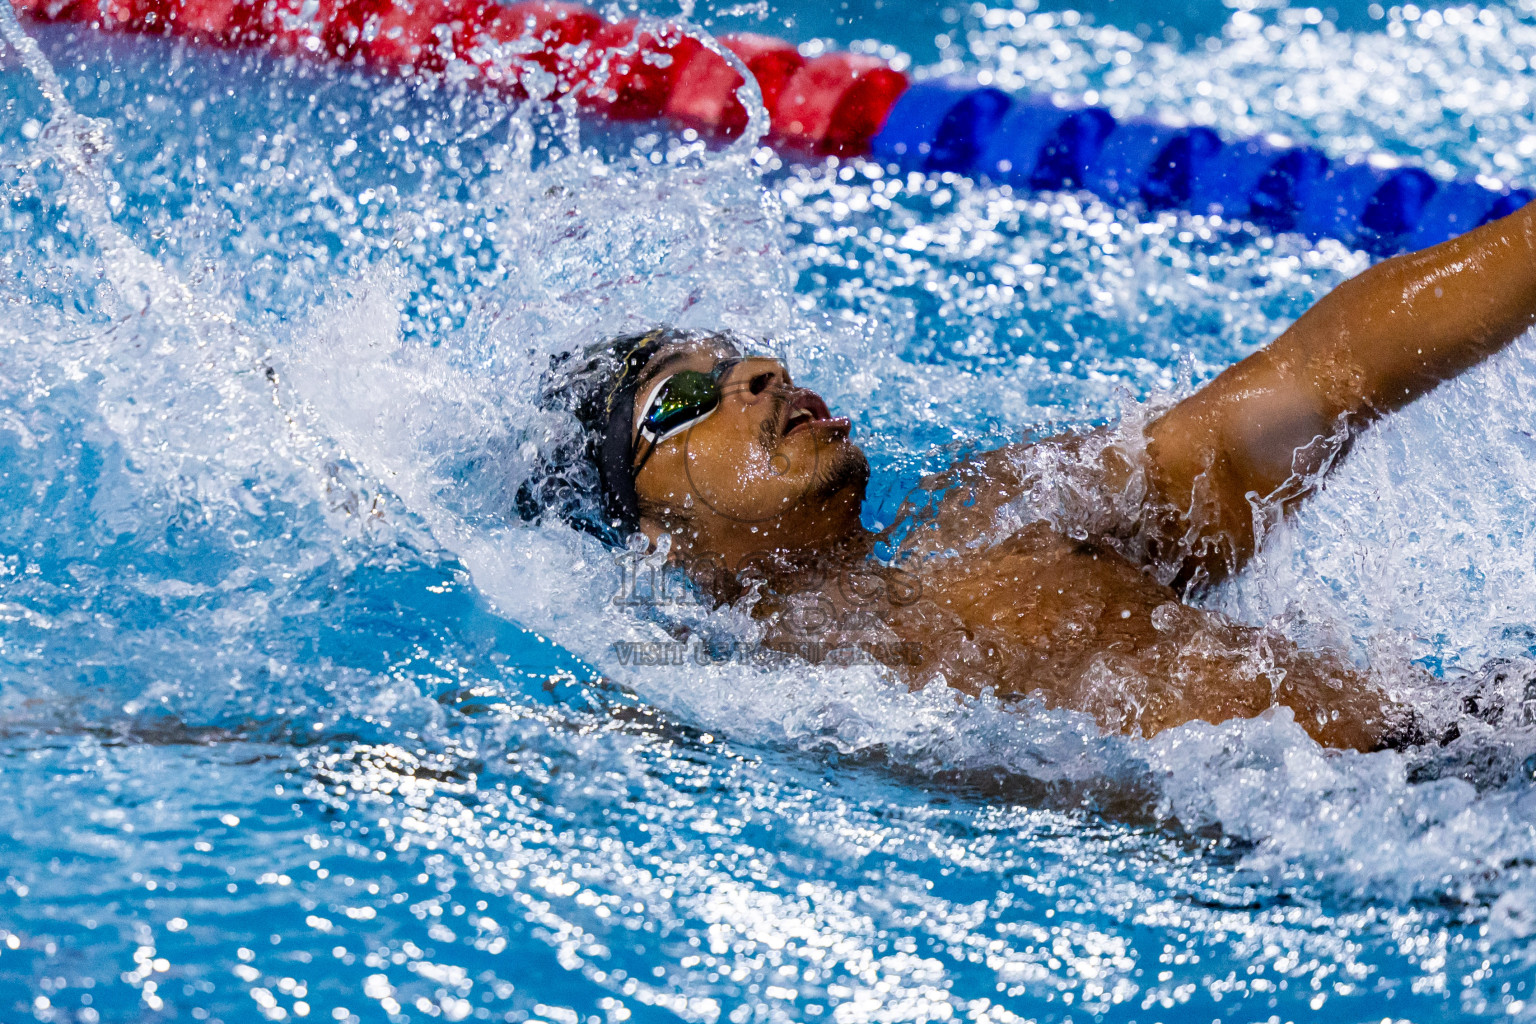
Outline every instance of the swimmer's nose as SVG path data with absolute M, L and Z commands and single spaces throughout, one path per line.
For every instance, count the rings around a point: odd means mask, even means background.
M 735 366 L 726 382 L 726 391 L 737 393 L 747 405 L 776 391 L 785 391 L 793 386 L 786 369 L 775 360 L 764 358 L 750 358 Z

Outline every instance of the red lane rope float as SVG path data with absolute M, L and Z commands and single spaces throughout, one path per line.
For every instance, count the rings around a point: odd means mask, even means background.
M 892 106 L 909 85 L 907 77 L 875 57 L 833 52 L 808 61 L 784 87 L 772 112 L 771 133 L 776 140 L 822 155 L 854 156 L 866 153 L 874 136 L 880 131 Z
M 636 22 L 627 21 L 616 24 L 605 23 L 592 38 L 590 47 L 577 65 L 578 101 L 615 119 L 628 121 L 660 117 L 671 95 L 678 70 L 703 48 L 699 41 L 669 25 L 657 32 L 639 30 Z
M 549 0 L 503 4 L 485 0 L 12 0 L 20 16 L 36 21 L 77 23 L 105 31 L 171 35 L 215 46 L 254 47 L 361 65 L 392 73 L 442 73 L 456 59 L 474 68 L 483 84 L 515 98 L 574 94 L 579 104 L 616 120 L 666 118 L 707 135 L 734 137 L 744 129 L 749 118 L 736 92 L 744 80 L 727 61 L 679 26 L 642 27 L 635 21 L 608 22 L 583 6 Z M 770 137 L 779 147 L 820 155 L 852 156 L 866 153 L 897 98 L 908 88 L 908 77 L 875 57 L 833 52 L 806 61 L 791 43 L 766 36 L 742 33 L 719 40 L 754 74 L 770 117 Z
M 702 47 L 678 73 L 664 113 L 671 119 L 704 132 L 734 137 L 745 128 L 749 116 L 735 93 L 745 80 L 722 56 Z M 779 98 L 790 81 L 806 63 L 797 48 L 782 40 L 753 33 L 722 37 L 721 43 L 739 58 L 757 81 L 765 107 L 771 112 L 777 109 Z

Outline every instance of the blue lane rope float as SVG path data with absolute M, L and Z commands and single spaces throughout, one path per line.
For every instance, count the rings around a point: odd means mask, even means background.
M 1315 147 L 1274 145 L 1259 139 L 1223 140 L 1216 132 L 1201 126 L 1180 127 L 1140 118 L 1118 120 L 1102 107 L 1061 107 L 1038 95 L 1011 94 L 958 77 L 915 82 L 896 102 L 871 145 L 871 157 L 904 170 L 958 173 L 1034 190 L 1082 188 L 1116 205 L 1140 204 L 1151 210 L 1178 209 L 1250 221 L 1277 232 L 1297 231 L 1313 239 L 1334 238 L 1379 256 L 1429 246 L 1515 211 L 1536 196 L 1527 188 L 1489 188 L 1475 181 L 1440 182 L 1422 168 L 1333 161 Z

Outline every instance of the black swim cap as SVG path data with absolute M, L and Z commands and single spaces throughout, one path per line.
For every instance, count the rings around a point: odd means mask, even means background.
M 632 474 L 634 405 L 643 370 L 661 349 L 677 343 L 701 341 L 736 345 L 730 334 L 658 327 L 647 331 L 619 336 L 588 347 L 582 354 L 567 353 L 551 358 L 551 366 L 540 382 L 540 408 L 569 411 L 586 430 L 580 442 L 544 454 L 543 472 L 520 488 L 516 501 L 522 518 L 530 520 L 551 512 L 609 542 L 620 542 L 639 527 L 640 511 Z M 601 496 L 601 508 L 596 510 L 588 497 L 593 482 Z

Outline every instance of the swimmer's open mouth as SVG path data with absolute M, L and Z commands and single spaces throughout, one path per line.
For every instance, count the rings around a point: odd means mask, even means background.
M 850 423 L 845 417 L 832 417 L 824 401 L 814 392 L 807 390 L 800 390 L 785 406 L 781 428 L 781 434 L 786 437 L 800 430 L 823 425 L 846 433 Z

